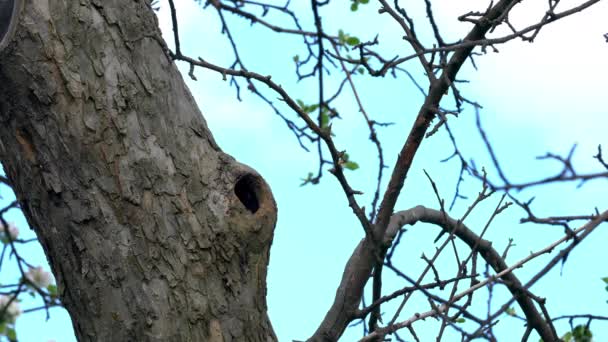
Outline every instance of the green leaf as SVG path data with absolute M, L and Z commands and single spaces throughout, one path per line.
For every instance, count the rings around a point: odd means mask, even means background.
M 321 128 L 324 128 L 328 126 L 329 121 L 329 117 L 326 112 L 325 109 L 321 114 Z
M 6 335 L 10 342 L 11 341 L 17 341 L 17 337 L 16 332 L 14 328 L 8 328 Z
M 308 113 L 312 113 L 313 112 L 319 107 L 318 104 L 312 104 L 314 105 L 306 106 L 306 109 L 304 111 Z
M 455 322 L 456 323 L 464 323 L 466 320 L 465 319 L 461 317 L 461 318 L 456 319 Z
M 358 4 L 357 2 L 353 2 L 355 3 L 351 4 L 351 8 L 350 6 L 351 11 L 353 11 L 353 12 L 358 10 Z
M 293 61 L 296 63 L 300 62 L 299 61 L 299 55 L 295 55 L 293 58 Z
M 577 325 L 573 330 L 566 333 L 561 339 L 565 342 L 591 342 L 593 337 L 591 331 L 584 325 Z
M 338 39 L 341 44 L 342 44 L 346 41 L 344 40 L 348 37 L 344 34 L 343 30 L 340 29 L 338 32 Z
M 354 46 L 360 43 L 360 40 L 356 37 L 349 37 L 346 39 L 346 43 L 351 46 Z
M 359 0 L 358 2 L 362 4 L 366 4 L 370 1 L 368 0 Z
M 506 313 L 511 316 L 516 316 L 516 312 L 514 308 L 512 307 L 508 307 L 510 308 L 506 309 Z
M 573 332 L 573 336 L 574 336 L 576 342 L 591 342 L 592 334 L 588 327 L 584 325 L 579 325 L 574 328 Z
M 603 277 L 605 278 L 601 278 L 607 285 L 608 283 L 608 277 Z
M 363 68 L 358 68 L 358 72 L 361 74 L 364 74 L 365 73 L 365 69 Z
M 48 291 L 50 296 L 53 297 L 57 297 L 58 295 L 57 286 L 53 284 L 49 284 L 47 288 Z
M 359 168 L 359 165 L 355 162 L 349 161 L 345 163 L 344 163 L 343 167 L 350 170 L 355 170 Z
M 298 99 L 296 101 L 298 105 L 304 112 L 309 114 L 313 112 L 319 107 L 318 104 L 308 105 L 305 104 L 302 100 Z

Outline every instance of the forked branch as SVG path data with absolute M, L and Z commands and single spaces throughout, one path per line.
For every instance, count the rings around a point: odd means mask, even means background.
M 534 304 L 528 286 L 524 286 L 513 273 L 515 269 L 519 268 L 538 256 L 552 252 L 557 246 L 576 237 L 579 241 L 585 237 L 600 224 L 608 220 L 608 209 L 576 230 L 570 235 L 566 235 L 544 248 L 527 256 L 510 266 L 507 266 L 504 260 L 497 251 L 493 249 L 489 241 L 481 239 L 473 232 L 460 222 L 451 218 L 444 212 L 419 206 L 394 214 L 391 218 L 386 239 L 391 239 L 404 225 L 413 224 L 417 222 L 422 222 L 434 224 L 453 234 L 468 245 L 476 250 L 495 271 L 496 275 L 491 276 L 462 292 L 452 297 L 449 302 L 435 307 L 430 311 L 416 315 L 407 320 L 379 329 L 363 338 L 361 341 L 372 341 L 403 328 L 411 327 L 414 322 L 426 318 L 444 314 L 450 309 L 451 305 L 471 293 L 499 279 L 503 281 L 524 312 L 529 327 L 536 330 L 544 341 L 555 341 L 559 340 L 550 321 L 544 320 Z

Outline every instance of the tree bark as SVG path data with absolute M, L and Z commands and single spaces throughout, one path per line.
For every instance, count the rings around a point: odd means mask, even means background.
M 146 1 L 92 0 L 71 1 L 49 0 L 23 0 L 14 30 L 0 54 L 0 157 L 30 225 L 36 232 L 58 281 L 60 297 L 72 317 L 77 338 L 81 341 L 276 341 L 266 310 L 266 278 L 268 258 L 276 217 L 276 206 L 269 187 L 257 173 L 220 151 L 173 61 L 168 56 L 154 14 Z

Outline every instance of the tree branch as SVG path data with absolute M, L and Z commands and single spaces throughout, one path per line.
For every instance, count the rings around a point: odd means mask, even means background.
M 439 226 L 447 233 L 452 233 L 469 246 L 472 250 L 476 250 L 493 269 L 496 273 L 500 273 L 509 268 L 501 256 L 492 246 L 490 241 L 482 239 L 462 223 L 448 216 L 444 211 L 429 209 L 422 206 L 417 207 L 404 211 L 397 212 L 391 218 L 387 232 L 387 236 L 393 235 L 405 225 L 412 225 L 417 222 L 430 223 Z M 512 273 L 507 273 L 501 276 L 509 290 L 520 306 L 526 317 L 529 325 L 536 330 L 545 341 L 551 341 L 558 337 L 552 334 L 550 323 L 545 321 L 537 310 L 532 300 L 526 295 L 527 291 L 517 277 Z
M 360 341 L 371 341 L 402 328 L 409 327 L 415 322 L 422 319 L 444 313 L 450 308 L 450 304 L 459 300 L 467 295 L 488 284 L 495 281 L 499 278 L 503 280 L 526 314 L 528 326 L 537 331 L 544 341 L 557 341 L 558 337 L 554 335 L 551 323 L 544 320 L 527 294 L 528 290 L 519 281 L 512 272 L 538 256 L 549 253 L 560 244 L 576 237 L 580 234 L 585 237 L 600 224 L 608 219 L 608 210 L 574 231 L 572 235 L 567 235 L 544 248 L 518 261 L 508 268 L 502 258 L 491 246 L 490 242 L 485 240 L 479 240 L 475 234 L 458 221 L 451 218 L 445 219 L 445 213 L 439 211 L 418 206 L 411 209 L 397 213 L 391 217 L 390 230 L 386 230 L 388 235 L 399 230 L 403 225 L 410 224 L 420 221 L 437 225 L 452 232 L 470 246 L 476 246 L 479 252 L 492 267 L 497 267 L 501 269 L 494 268 L 497 274 L 489 277 L 455 296 L 447 303 L 421 314 L 417 314 L 405 321 L 379 329 L 365 337 Z
M 433 108 L 439 108 L 439 103 L 455 79 L 458 72 L 473 50 L 474 46 L 457 49 L 452 56 L 445 67 L 441 76 L 431 83 L 429 91 L 424 103 L 420 108 L 410 132 L 401 150 L 379 209 L 376 223 L 373 228 L 373 239 L 364 239 L 356 248 L 347 264 L 340 284 L 337 290 L 334 302 L 317 330 L 308 341 L 334 341 L 341 335 L 357 309 L 366 283 L 377 260 L 378 256 L 374 251 L 376 247 L 372 240 L 378 241 L 387 236 L 385 233 L 396 202 L 416 153 L 435 114 Z M 503 15 L 518 0 L 502 0 L 489 10 L 486 14 L 465 37 L 464 41 L 476 41 L 484 38 L 485 34 L 493 27 L 495 20 Z M 391 7 L 383 0 L 379 0 L 385 10 Z
M 473 50 L 474 46 L 467 46 L 456 50 L 447 64 L 441 76 L 431 84 L 428 95 L 418 113 L 412 128 L 400 152 L 379 210 L 375 231 L 378 236 L 383 236 L 398 197 L 402 189 L 406 177 L 417 151 L 434 115 L 433 108 L 439 108 L 439 104 L 444 95 L 448 90 L 451 83 L 456 79 L 456 75 Z M 492 28 L 494 21 L 505 13 L 516 0 L 502 0 L 493 7 L 465 37 L 463 41 L 476 41 L 484 38 L 485 34 Z

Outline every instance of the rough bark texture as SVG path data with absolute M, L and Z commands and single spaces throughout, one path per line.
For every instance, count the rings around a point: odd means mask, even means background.
M 0 157 L 25 214 L 42 243 L 58 283 L 61 297 L 73 320 L 79 341 L 271 341 L 276 339 L 266 313 L 266 270 L 277 210 L 270 190 L 260 175 L 222 152 L 214 141 L 194 101 L 173 62 L 166 55 L 154 13 L 144 0 L 25 0 L 13 39 L 0 53 Z

